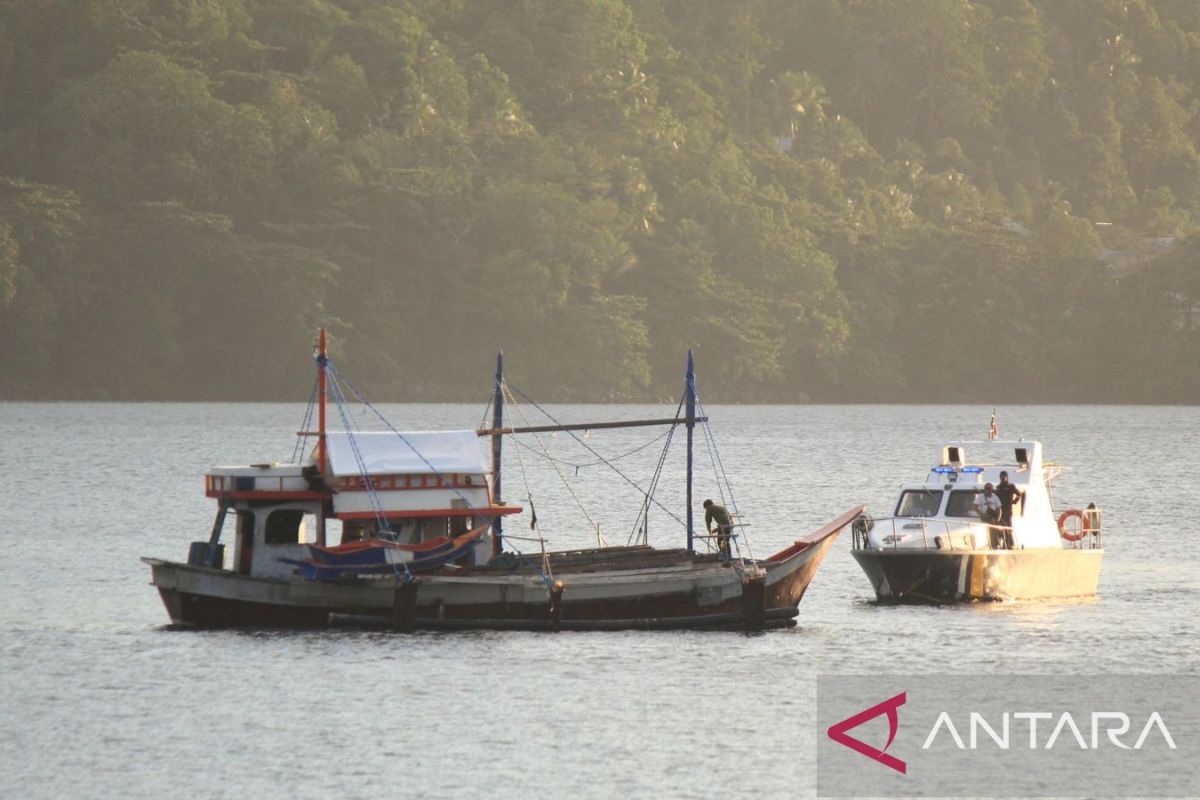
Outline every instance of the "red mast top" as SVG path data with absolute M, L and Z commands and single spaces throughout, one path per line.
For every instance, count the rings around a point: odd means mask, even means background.
M 326 376 L 327 354 L 326 333 L 325 328 L 320 328 L 319 335 L 318 355 L 317 359 L 319 374 L 319 396 L 318 462 L 319 474 L 325 475 L 327 471 L 326 428 Z

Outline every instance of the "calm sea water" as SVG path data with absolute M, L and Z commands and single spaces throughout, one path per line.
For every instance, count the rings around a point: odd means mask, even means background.
M 279 797 L 524 796 L 605 797 L 620 793 L 684 797 L 813 795 L 815 678 L 818 674 L 1173 673 L 1197 670 L 1200 567 L 1194 521 L 1200 496 L 1200 408 L 1012 407 L 998 410 L 1002 435 L 1042 439 L 1048 458 L 1073 466 L 1057 483 L 1058 503 L 1104 507 L 1106 554 L 1099 597 L 1085 602 L 992 604 L 952 608 L 878 608 L 842 536 L 802 602 L 798 628 L 752 636 L 735 633 L 483 633 L 397 635 L 378 631 L 194 632 L 172 630 L 140 555 L 185 559 L 189 541 L 206 537 L 214 508 L 203 495 L 202 473 L 212 464 L 289 460 L 304 409 L 296 405 L 0 404 L 0 446 L 8 473 L 0 502 L 0 797 Z M 991 409 L 959 406 L 710 407 L 716 443 L 757 555 L 768 555 L 858 502 L 885 514 L 900 482 L 922 478 L 946 438 L 981 438 Z M 550 547 L 586 545 L 595 537 L 555 470 L 532 443 L 506 449 L 506 500 L 534 503 Z M 563 433 L 542 441 L 608 541 L 624 543 L 641 503 L 636 490 Z M 477 426 L 481 406 L 384 406 L 396 425 L 410 429 Z M 662 434 L 659 429 L 595 432 L 585 442 L 605 457 L 620 456 Z M 630 406 L 552 407 L 563 421 L 669 415 L 674 409 Z M 682 517 L 683 432 L 673 444 L 659 499 Z M 662 441 L 615 462 L 630 478 L 648 484 Z M 653 544 L 681 544 L 683 527 L 661 511 L 650 520 Z M 699 440 L 697 502 L 718 494 L 706 446 Z

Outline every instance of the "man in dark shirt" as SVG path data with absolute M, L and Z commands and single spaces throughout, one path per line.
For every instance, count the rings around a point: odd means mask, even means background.
M 716 532 L 719 552 L 725 556 L 729 556 L 731 551 L 730 543 L 733 524 L 730 514 L 723 506 L 715 504 L 711 499 L 706 499 L 703 504 L 706 510 L 705 523 L 709 533 L 713 533 L 712 523 L 716 521 L 717 527 Z
M 1001 504 L 1001 514 L 999 524 L 1005 529 L 1003 532 L 1007 548 L 1011 549 L 1013 545 L 1012 532 L 1012 520 L 1014 503 L 1018 500 L 1023 502 L 1024 494 L 1012 484 L 1006 471 L 1001 471 L 999 484 L 995 488 L 995 493 Z

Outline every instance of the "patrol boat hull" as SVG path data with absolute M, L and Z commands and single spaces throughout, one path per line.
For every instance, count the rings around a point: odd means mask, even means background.
M 854 550 L 853 555 L 870 580 L 879 603 L 946 604 L 963 602 L 1084 597 L 1097 594 L 1103 549 L 1047 549 L 955 551 Z

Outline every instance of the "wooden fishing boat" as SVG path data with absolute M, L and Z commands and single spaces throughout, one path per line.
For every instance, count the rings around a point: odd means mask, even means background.
M 326 430 L 326 397 L 331 391 L 340 403 L 339 382 L 328 359 L 322 330 L 318 350 L 317 431 L 301 433 L 317 439 L 307 463 L 216 467 L 206 476 L 206 494 L 219 505 L 209 540 L 192 543 L 187 563 L 144 557 L 173 624 L 191 626 L 322 626 L 345 621 L 381 623 L 400 629 L 508 628 L 598 630 L 730 627 L 756 629 L 794 624 L 799 603 L 837 534 L 862 511 L 855 508 L 767 559 L 698 550 L 692 512 L 692 429 L 708 420 L 696 414 L 697 395 L 690 354 L 683 413 L 669 419 L 516 427 L 504 426 L 505 387 L 502 356 L 498 361 L 491 428 L 475 431 L 404 432 L 395 430 L 360 432 Z M 684 426 L 688 438 L 687 541 L 683 548 L 660 549 L 643 542 L 622 547 L 601 547 L 526 555 L 506 545 L 503 518 L 524 509 L 501 502 L 502 437 L 523 433 L 645 425 Z M 229 516 L 234 516 L 232 552 L 227 560 L 222 538 Z M 480 440 L 491 439 L 491 465 L 487 463 Z

